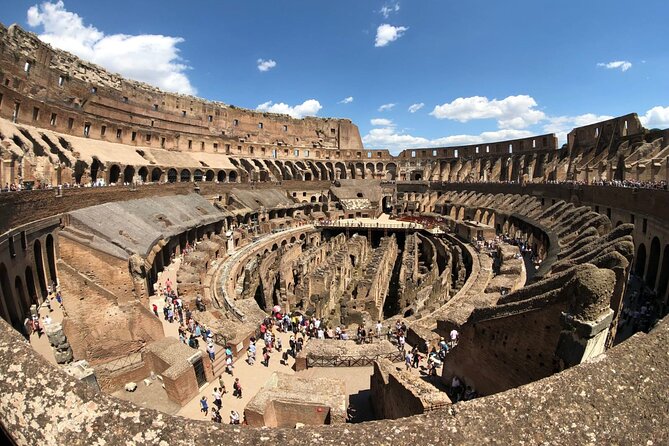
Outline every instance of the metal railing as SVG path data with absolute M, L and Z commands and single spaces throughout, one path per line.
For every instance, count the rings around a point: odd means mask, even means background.
M 373 355 L 349 356 L 335 356 L 319 357 L 307 355 L 307 367 L 356 367 L 373 365 L 374 362 L 380 359 L 387 359 L 393 362 L 402 362 L 404 359 L 404 353 L 400 351 L 390 353 Z
M 95 366 L 96 369 L 103 369 L 110 373 L 117 372 L 125 369 L 143 364 L 142 351 L 136 353 L 101 364 Z

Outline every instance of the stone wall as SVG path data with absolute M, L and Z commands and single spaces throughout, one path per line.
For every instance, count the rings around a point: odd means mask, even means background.
M 19 335 L 4 322 L 0 321 L 0 373 L 0 395 L 0 421 L 5 430 L 17 444 L 92 444 L 103 441 L 109 445 L 130 440 L 136 444 L 166 443 L 176 445 L 198 444 L 207 446 L 229 442 L 232 436 L 241 446 L 268 442 L 293 446 L 312 440 L 324 445 L 359 444 L 377 445 L 406 442 L 407 437 L 431 444 L 466 443 L 535 443 L 559 441 L 564 444 L 606 443 L 663 444 L 669 441 L 669 434 L 662 414 L 669 413 L 669 397 L 665 390 L 669 375 L 669 364 L 665 349 L 669 341 L 669 324 L 664 320 L 649 334 L 640 333 L 591 362 L 580 365 L 540 381 L 489 397 L 459 403 L 454 410 L 442 409 L 408 419 L 295 430 L 242 428 L 174 417 L 96 392 L 83 383 L 53 367 L 26 345 Z M 42 404 L 34 404 L 48 400 L 49 410 L 45 412 Z M 30 427 L 33 422 L 39 425 L 39 429 Z M 45 380 L 29 379 L 42 376 Z M 626 391 L 611 391 L 619 387 Z
M 370 380 L 371 400 L 377 419 L 396 419 L 425 413 L 429 411 L 449 406 L 451 402 L 446 393 L 426 382 L 419 376 L 410 373 L 395 365 L 385 358 L 374 362 L 374 370 Z

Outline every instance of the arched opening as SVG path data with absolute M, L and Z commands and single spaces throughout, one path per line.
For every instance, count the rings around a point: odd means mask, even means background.
M 201 170 L 197 169 L 196 169 L 193 176 L 194 181 L 201 182 L 204 176 L 204 174 Z
M 138 174 L 142 183 L 146 183 L 148 179 L 148 168 L 144 166 L 139 169 Z
M 305 172 L 304 175 L 304 180 L 307 181 L 311 181 L 312 177 L 312 174 L 308 172 Z
M 661 267 L 657 291 L 658 289 L 658 296 L 663 297 L 667 291 L 669 287 L 669 244 L 665 246 L 663 252 L 662 265 Z
M 36 270 L 42 298 L 47 294 L 46 277 L 45 273 L 42 253 L 41 244 L 39 239 L 34 242 L 33 247 L 34 258 Z
M 390 196 L 384 196 L 382 200 L 382 211 L 387 214 L 388 214 L 392 212 L 392 205 L 391 200 L 392 200 Z
M 646 284 L 652 289 L 654 289 L 657 277 L 657 274 L 659 266 L 660 244 L 658 237 L 654 237 L 651 243 L 650 253 L 647 271 L 646 280 Z
M 159 168 L 154 168 L 151 173 L 151 182 L 159 182 L 161 178 L 162 174 L 162 170 Z M 175 178 L 176 176 L 176 170 L 175 172 Z
M 180 182 L 189 182 L 191 178 L 191 172 L 187 169 L 183 169 L 180 174 Z
M 91 180 L 94 184 L 96 182 L 98 177 L 98 173 L 100 172 L 102 166 L 98 159 L 97 158 L 93 158 L 91 165 L 90 172 Z
M 4 264 L 0 264 L 0 289 L 2 292 L 2 297 L 7 309 L 8 322 L 17 330 L 22 331 L 24 316 L 17 305 L 12 290 L 7 270 Z
M 21 276 L 16 276 L 15 281 L 15 295 L 18 299 L 19 305 L 21 306 L 21 310 L 23 315 L 29 315 L 30 301 L 26 294 L 23 286 L 23 282 L 20 277 Z
M 134 179 L 135 172 L 135 168 L 132 166 L 126 166 L 125 170 L 124 168 L 123 179 L 124 183 L 132 183 Z
M 53 235 L 49 234 L 46 239 L 46 247 L 47 261 L 50 275 L 50 279 L 53 283 L 57 283 L 56 261 Z
M 646 262 L 646 249 L 643 243 L 638 246 L 635 267 L 635 271 L 636 275 L 642 278 L 644 277 L 645 266 Z
M 229 182 L 237 182 L 237 172 L 235 171 L 231 171 L 229 174 Z
M 224 170 L 220 170 L 217 175 L 217 181 L 220 182 L 225 182 L 226 180 L 226 173 Z
M 205 180 L 210 182 L 213 181 L 214 181 L 215 175 L 214 171 L 212 170 L 208 170 L 206 171 Z
M 168 182 L 171 183 L 175 183 L 177 180 L 177 173 L 176 169 L 172 169 L 169 169 L 167 173 Z
M 120 177 L 120 167 L 115 164 L 110 167 L 109 176 L 109 184 L 114 184 L 118 182 Z
M 260 283 L 257 287 L 254 296 L 254 298 L 259 307 L 264 311 L 267 309 L 266 302 L 263 290 L 262 283 Z
M 39 305 L 40 301 L 38 297 L 38 293 L 36 288 L 32 269 L 28 265 L 25 270 L 25 278 L 30 302 L 33 304 Z

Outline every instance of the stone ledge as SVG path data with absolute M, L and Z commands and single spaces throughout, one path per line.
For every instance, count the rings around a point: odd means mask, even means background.
M 95 392 L 82 383 L 53 367 L 28 347 L 24 340 L 4 322 L 0 320 L 0 421 L 17 445 L 103 444 L 158 445 L 278 444 L 296 445 L 314 441 L 321 445 L 350 444 L 382 445 L 411 443 L 425 445 L 515 443 L 603 444 L 610 443 L 637 444 L 666 444 L 669 440 L 669 394 L 666 390 L 669 382 L 669 320 L 665 318 L 651 334 L 637 334 L 628 341 L 589 362 L 537 382 L 489 397 L 456 404 L 451 408 L 397 421 L 378 421 L 361 424 L 299 429 L 258 429 L 215 425 L 209 421 L 179 419 Z

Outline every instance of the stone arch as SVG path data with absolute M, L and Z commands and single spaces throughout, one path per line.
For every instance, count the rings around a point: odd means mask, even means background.
M 304 175 L 304 181 L 311 181 L 312 179 L 312 174 L 309 172 L 305 172 Z
M 148 170 L 149 169 L 145 166 L 143 166 L 139 169 L 138 174 L 140 179 L 143 183 L 147 182 L 149 173 Z
M 2 291 L 2 296 L 4 304 L 7 310 L 8 323 L 9 321 L 15 329 L 22 331 L 24 316 L 17 304 L 10 282 L 7 269 L 4 263 L 0 263 L 0 291 Z
M 637 251 L 635 267 L 635 272 L 639 277 L 643 278 L 644 276 L 646 261 L 646 250 L 645 246 L 642 242 L 638 247 Z
M 365 178 L 374 178 L 375 171 L 375 167 L 373 163 L 369 162 L 365 165 Z
M 38 291 L 36 287 L 32 268 L 30 266 L 26 266 L 25 271 L 25 277 L 26 285 L 28 293 L 28 299 L 32 304 L 39 305 L 40 301 L 38 297 Z
M 238 176 L 236 171 L 230 171 L 228 176 L 229 180 L 229 182 L 233 182 L 231 183 L 237 182 L 237 180 Z
M 386 166 L 386 172 L 385 176 L 386 180 L 396 180 L 397 174 L 397 165 L 394 163 L 388 163 Z
M 98 178 L 98 174 L 103 170 L 103 166 L 101 162 L 95 157 L 93 157 L 93 160 L 91 164 L 90 171 L 91 182 L 96 182 Z
M 354 168 L 355 174 L 355 178 L 366 178 L 365 173 L 365 168 L 364 163 L 360 162 L 356 163 L 355 162 Z
M 173 183 L 177 182 L 178 173 L 176 169 L 172 168 L 168 170 L 167 174 L 167 178 L 169 183 Z
M 199 182 L 200 182 L 203 180 L 204 176 L 204 174 L 202 170 L 198 169 L 196 169 L 193 174 L 193 180 Z
M 159 182 L 163 174 L 162 169 L 161 169 L 157 167 L 151 170 L 151 182 Z M 176 177 L 176 171 L 174 171 L 175 173 L 175 179 Z
M 226 174 L 225 170 L 219 170 L 217 174 L 217 181 L 220 182 L 225 182 L 226 180 Z
M 135 170 L 134 166 L 130 165 L 129 165 L 127 166 L 126 166 L 123 172 L 123 182 L 126 183 L 132 183 L 134 179 L 135 174 Z
M 657 290 L 660 297 L 664 297 L 669 287 L 669 244 L 666 244 L 663 252 L 661 266 L 659 277 Z
M 180 182 L 190 182 L 191 180 L 191 174 L 190 170 L 186 169 L 182 169 L 182 170 L 180 173 Z
M 55 283 L 57 283 L 56 257 L 55 247 L 54 243 L 54 239 L 52 234 L 48 234 L 46 238 L 46 253 L 47 259 L 48 269 L 50 276 L 50 280 Z
M 320 171 L 320 179 L 323 180 L 329 180 L 331 179 L 328 174 L 327 168 L 325 166 L 322 162 L 316 162 L 315 164 L 317 169 Z
M 645 281 L 651 289 L 654 289 L 656 282 L 659 265 L 660 249 L 660 242 L 658 237 L 654 237 L 651 242 L 651 245 L 647 270 Z
M 18 275 L 15 277 L 14 288 L 15 295 L 18 301 L 21 308 L 23 314 L 27 316 L 29 315 L 30 301 L 29 297 L 26 295 L 26 291 L 23 284 L 22 278 Z
M 214 171 L 210 169 L 208 171 L 207 169 L 205 176 L 205 180 L 209 182 L 214 181 L 215 175 Z
M 46 275 L 45 274 L 41 243 L 38 238 L 33 245 L 33 256 L 35 264 L 38 281 L 41 293 L 41 297 L 44 297 L 47 293 Z
M 335 179 L 347 179 L 347 177 L 346 166 L 341 162 L 337 162 L 335 165 Z
M 325 166 L 329 174 L 328 177 L 329 180 L 335 180 L 336 178 L 334 165 L 330 162 L 329 162 L 325 164 Z
M 116 164 L 114 164 L 110 167 L 109 172 L 109 179 L 108 184 L 113 184 L 118 182 L 120 178 L 120 174 L 121 172 L 120 167 Z

